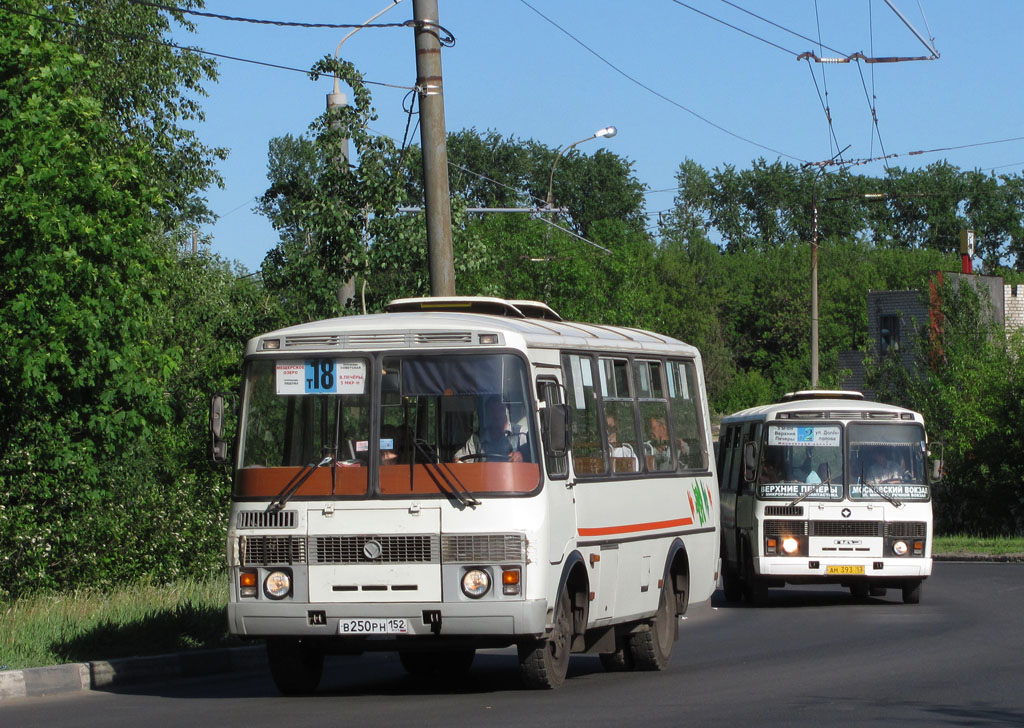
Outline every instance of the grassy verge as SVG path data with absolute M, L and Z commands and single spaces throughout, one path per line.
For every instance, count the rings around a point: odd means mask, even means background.
M 239 645 L 226 634 L 227 581 L 221 573 L 202 580 L 187 580 L 168 585 L 136 584 L 109 590 L 84 590 L 68 594 L 43 595 L 0 604 L 0 670 L 15 669 L 134 656 L 170 653 L 186 649 Z
M 958 535 L 941 536 L 935 537 L 933 544 L 933 554 L 954 554 L 996 556 L 1019 555 L 1024 554 L 1024 538 L 989 538 L 957 534 Z

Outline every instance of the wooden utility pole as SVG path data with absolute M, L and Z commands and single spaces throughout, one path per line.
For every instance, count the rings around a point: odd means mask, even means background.
M 413 0 L 417 75 L 417 84 L 419 91 L 421 142 L 422 149 L 431 296 L 455 296 L 455 287 L 451 224 L 451 214 L 444 109 L 438 0 Z

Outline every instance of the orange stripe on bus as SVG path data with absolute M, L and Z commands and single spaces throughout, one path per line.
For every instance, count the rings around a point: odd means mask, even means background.
M 692 525 L 694 519 L 690 518 L 677 519 L 655 522 L 606 527 L 600 528 L 579 528 L 577 533 L 581 536 L 592 536 L 609 535 L 648 531 L 674 527 Z

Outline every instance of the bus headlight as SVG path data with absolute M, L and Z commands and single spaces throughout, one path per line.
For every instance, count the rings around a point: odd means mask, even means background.
M 907 554 L 909 549 L 907 544 L 904 540 L 899 540 L 894 542 L 892 548 L 895 555 L 899 556 L 903 556 Z
M 264 582 L 264 592 L 268 598 L 276 600 L 282 599 L 289 595 L 291 591 L 291 575 L 284 571 L 272 571 L 267 576 Z
M 468 569 L 462 578 L 461 587 L 464 594 L 473 599 L 478 599 L 485 595 L 489 590 L 491 580 L 489 575 L 484 569 Z
M 785 553 L 791 555 L 796 554 L 799 550 L 800 545 L 798 540 L 796 538 L 789 536 L 782 539 L 782 548 Z

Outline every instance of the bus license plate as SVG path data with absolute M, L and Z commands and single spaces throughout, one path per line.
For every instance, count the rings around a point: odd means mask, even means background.
M 338 633 L 342 635 L 403 634 L 409 633 L 407 620 L 403 618 L 354 618 L 352 619 L 343 619 L 339 621 Z
M 865 575 L 865 567 L 862 565 L 828 565 L 826 569 L 826 574 L 831 575 Z

